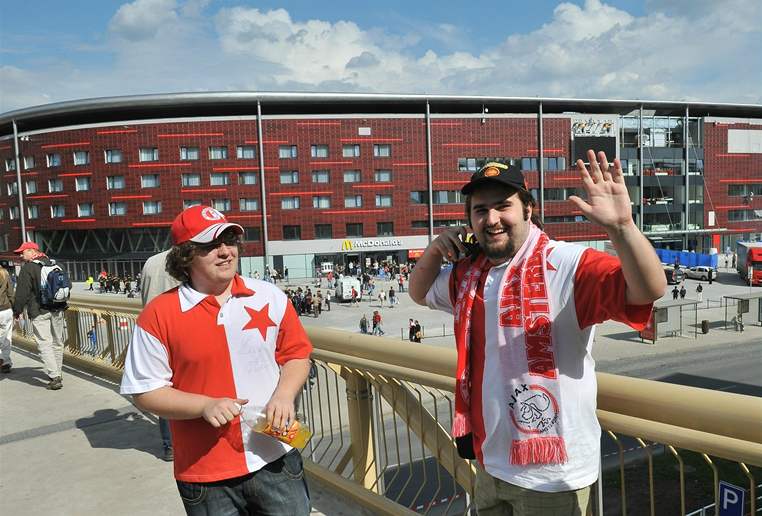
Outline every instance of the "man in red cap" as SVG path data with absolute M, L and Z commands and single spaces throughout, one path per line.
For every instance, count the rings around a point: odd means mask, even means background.
M 26 309 L 27 315 L 31 321 L 35 338 L 45 371 L 49 378 L 46 388 L 50 390 L 58 390 L 62 388 L 62 369 L 64 344 L 66 337 L 64 326 L 64 312 L 67 307 L 66 303 L 52 303 L 43 302 L 41 291 L 41 282 L 42 268 L 56 264 L 42 252 L 35 242 L 26 241 L 14 251 L 24 262 L 18 275 L 13 311 L 16 318 Z
M 253 431 L 240 417 L 243 406 L 264 412 L 273 428 L 286 431 L 295 419 L 295 399 L 307 378 L 312 347 L 294 309 L 283 292 L 267 282 L 241 277 L 237 272 L 241 226 L 227 221 L 224 215 L 211 207 L 193 206 L 176 217 L 171 228 L 173 246 L 168 255 L 166 269 L 181 285 L 161 294 L 148 303 L 139 317 L 125 363 L 121 393 L 134 395 L 135 405 L 170 420 L 174 452 L 174 473 L 187 514 L 259 514 L 308 515 L 310 504 L 299 451 L 276 439 Z

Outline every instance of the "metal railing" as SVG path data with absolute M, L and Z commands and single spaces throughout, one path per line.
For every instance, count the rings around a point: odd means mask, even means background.
M 464 514 L 474 507 L 471 502 L 476 464 L 458 457 L 450 431 L 454 407 L 455 350 L 387 339 L 382 349 L 375 337 L 322 328 L 307 328 L 314 347 L 312 369 L 298 404 L 298 416 L 312 428 L 314 435 L 302 452 L 307 473 L 377 514 Z M 741 479 L 747 487 L 750 515 L 756 512 L 756 486 L 762 473 L 762 398 L 598 373 L 598 419 L 604 431 L 602 477 L 594 489 L 598 513 L 654 514 L 657 503 L 662 513 L 672 503 L 680 514 L 710 505 L 719 508 L 717 484 L 720 477 Z M 66 361 L 118 381 L 140 305 L 124 300 L 94 306 L 74 301 L 67 313 Z M 30 348 L 34 343 L 21 331 L 14 343 Z M 695 477 L 703 480 L 704 489 L 697 491 Z

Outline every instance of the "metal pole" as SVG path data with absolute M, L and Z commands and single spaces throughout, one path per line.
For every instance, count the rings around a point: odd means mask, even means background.
M 643 105 L 641 104 L 639 108 L 639 120 L 638 143 L 638 164 L 639 184 L 639 199 L 638 203 L 640 207 L 639 225 L 639 229 L 643 231 L 644 220 L 645 216 L 644 209 L 644 185 L 643 162 Z
M 426 130 L 427 168 L 428 202 L 428 226 L 429 232 L 428 236 L 429 244 L 431 243 L 434 237 L 433 232 L 433 180 L 432 161 L 431 138 L 431 128 L 430 105 L 428 99 L 426 102 Z
M 21 224 L 21 241 L 22 243 L 27 240 L 25 220 L 25 215 L 22 186 L 21 181 L 21 176 L 20 167 L 21 169 L 19 150 L 17 125 L 15 120 L 13 120 L 14 143 L 15 153 L 15 161 L 17 185 L 17 191 L 19 203 L 19 216 Z
M 545 209 L 544 202 L 544 162 L 543 155 L 544 157 L 543 120 L 543 111 L 542 102 L 539 102 L 537 115 L 538 125 L 537 137 L 538 141 L 538 159 L 539 189 L 540 220 L 544 225 L 544 213 Z
M 688 153 L 689 150 L 688 145 L 688 137 L 689 107 L 686 103 L 685 110 L 684 129 L 683 133 L 684 145 L 684 151 L 683 168 L 685 176 L 685 221 L 683 226 L 687 233 L 684 233 L 683 244 L 683 248 L 687 250 L 687 242 L 688 236 L 687 231 L 689 228 L 690 203 L 689 182 Z
M 263 138 L 262 121 L 261 102 L 257 100 L 257 129 L 258 151 L 258 158 L 260 173 L 260 193 L 262 220 L 263 257 L 264 262 L 263 266 L 263 270 L 269 267 L 268 254 L 268 244 L 269 242 L 267 220 L 266 193 L 265 176 L 265 169 L 263 147 Z

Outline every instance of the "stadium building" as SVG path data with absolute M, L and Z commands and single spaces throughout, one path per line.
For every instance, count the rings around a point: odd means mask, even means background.
M 0 256 L 8 260 L 24 234 L 68 267 L 78 281 L 104 268 L 117 273 L 136 273 L 148 256 L 168 247 L 170 222 L 184 207 L 200 203 L 213 206 L 246 228 L 241 272 L 263 271 L 265 261 L 278 269 L 289 268 L 290 277 L 309 276 L 324 262 L 364 264 L 374 260 L 414 261 L 441 227 L 465 223 L 460 188 L 485 161 L 519 163 L 539 204 L 546 230 L 552 237 L 602 248 L 607 235 L 577 212 L 567 198 L 582 191 L 573 163 L 591 147 L 622 159 L 635 222 L 658 247 L 721 251 L 740 239 L 762 240 L 762 105 L 490 97 L 352 94 L 303 94 L 232 92 L 154 95 L 90 99 L 39 106 L 0 114 Z

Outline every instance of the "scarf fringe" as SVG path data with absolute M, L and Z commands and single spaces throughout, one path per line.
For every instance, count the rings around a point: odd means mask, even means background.
M 456 438 L 462 437 L 472 432 L 470 418 L 467 413 L 456 412 L 453 420 L 452 429 L 452 437 Z
M 539 437 L 526 440 L 513 440 L 512 443 L 510 460 L 512 464 L 520 465 L 537 464 L 563 464 L 568 460 L 564 441 L 562 437 L 554 436 L 547 437 Z

